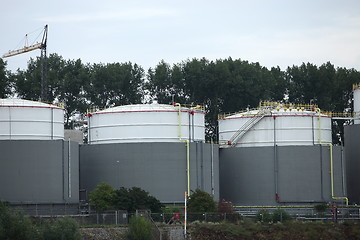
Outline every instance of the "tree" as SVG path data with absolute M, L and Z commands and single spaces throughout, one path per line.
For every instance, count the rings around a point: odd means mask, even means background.
M 93 64 L 90 68 L 90 83 L 85 90 L 87 93 L 92 106 L 100 108 L 109 107 L 120 105 L 141 103 L 143 96 L 144 70 L 139 66 L 130 62 L 126 63 L 98 64 Z
M 188 201 L 187 208 L 190 214 L 191 213 L 198 213 L 211 212 L 215 212 L 216 210 L 216 204 L 212 196 L 208 193 L 199 189 L 196 189 L 191 195 Z
M 90 205 L 93 206 L 96 210 L 100 212 L 109 209 L 114 206 L 112 204 L 114 200 L 115 192 L 113 188 L 108 184 L 104 182 L 103 182 L 96 186 L 96 188 L 92 191 L 91 191 L 89 195 L 90 199 Z
M 12 87 L 10 75 L 9 71 L 6 70 L 6 62 L 4 62 L 0 57 L 0 98 L 5 98 L 11 94 L 11 87 Z
M 137 187 L 133 187 L 128 189 L 123 187 L 119 188 L 121 189 L 115 190 L 114 205 L 117 209 L 121 209 L 126 210 L 131 213 L 134 213 L 136 210 L 141 209 L 149 209 L 153 212 L 160 212 L 163 206 L 160 202 L 159 200 L 154 197 L 149 195 L 149 193 Z

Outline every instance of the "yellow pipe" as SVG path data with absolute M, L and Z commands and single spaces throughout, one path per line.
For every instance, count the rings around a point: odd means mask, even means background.
M 318 140 L 320 145 L 325 146 L 329 146 L 330 158 L 330 172 L 331 190 L 331 198 L 335 200 L 345 200 L 346 204 L 347 207 L 348 205 L 348 198 L 346 197 L 335 197 L 334 190 L 334 181 L 333 162 L 333 148 L 332 143 L 324 143 L 322 142 L 321 133 L 321 112 L 319 108 L 316 108 L 315 111 L 318 112 Z
M 186 146 L 186 152 L 187 166 L 186 170 L 187 174 L 187 192 L 188 198 L 190 195 L 190 143 L 188 139 L 182 139 L 181 122 L 181 104 L 179 103 L 175 103 L 175 105 L 179 107 L 178 114 L 178 135 L 179 139 L 181 142 L 185 142 Z

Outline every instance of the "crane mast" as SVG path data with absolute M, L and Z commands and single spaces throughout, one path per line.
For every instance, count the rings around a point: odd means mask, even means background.
M 25 35 L 26 39 L 25 45 L 22 49 L 12 50 L 4 54 L 3 54 L 2 58 L 6 58 L 32 51 L 38 49 L 42 50 L 41 51 L 41 58 L 40 56 L 41 62 L 41 101 L 46 101 L 48 100 L 47 95 L 48 91 L 47 82 L 47 56 L 47 52 L 46 51 L 47 45 L 48 25 L 45 25 L 43 32 L 42 40 L 41 43 L 36 43 L 32 45 L 28 46 L 27 41 L 27 33 L 26 36 Z

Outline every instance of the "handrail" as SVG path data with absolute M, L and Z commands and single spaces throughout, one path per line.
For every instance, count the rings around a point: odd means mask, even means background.
M 316 104 L 289 104 L 278 102 L 265 101 L 261 101 L 258 107 L 256 108 L 250 108 L 236 112 L 230 112 L 222 113 L 218 114 L 218 119 L 222 119 L 239 114 L 243 116 L 249 116 L 247 115 L 253 116 L 257 114 L 252 111 L 258 111 L 262 109 L 263 108 L 272 108 L 277 111 L 278 111 L 282 110 L 291 112 L 293 111 L 297 112 L 302 111 L 307 111 L 319 113 L 319 111 L 321 115 L 325 115 L 331 117 L 350 118 L 354 118 L 352 117 L 357 116 L 353 113 L 345 112 L 337 112 L 321 111 Z M 360 88 L 360 83 L 358 85 Z

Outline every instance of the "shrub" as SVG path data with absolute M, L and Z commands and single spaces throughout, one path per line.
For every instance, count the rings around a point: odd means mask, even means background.
M 24 240 L 28 240 L 35 239 L 36 235 L 36 232 L 32 223 L 30 219 L 22 214 L 21 212 L 12 213 L 9 208 L 7 203 L 3 202 L 0 202 L 0 239 L 9 239 Z
M 65 218 L 58 219 L 54 222 L 56 223 L 47 222 L 43 230 L 43 238 L 47 240 L 77 240 L 81 239 L 80 233 L 79 231 L 79 227 L 76 221 L 70 218 L 65 217 Z
M 96 186 L 96 188 L 92 191 L 91 191 L 89 195 L 90 197 L 90 205 L 94 207 L 97 211 L 103 211 L 112 207 L 112 204 L 114 199 L 115 193 L 114 189 L 108 184 L 104 182 L 103 182 Z
M 328 209 L 328 205 L 326 204 L 317 204 L 319 205 L 315 205 L 314 208 L 318 213 L 322 213 L 326 211 Z
M 128 235 L 129 240 L 148 240 L 152 238 L 152 227 L 151 222 L 143 217 L 141 217 L 133 216 L 130 220 L 129 224 L 129 228 Z
M 268 210 L 264 209 L 260 210 L 259 210 L 256 215 L 256 220 L 262 222 L 269 222 L 273 221 L 272 215 L 270 214 Z
M 291 216 L 284 210 L 282 209 L 278 209 L 273 212 L 272 217 L 273 222 L 282 222 L 286 221 L 291 220 Z
M 208 193 L 198 189 L 196 190 L 191 195 L 189 201 L 188 199 L 187 208 L 189 213 L 200 213 L 211 212 L 215 212 L 216 208 L 216 204 L 212 196 Z

